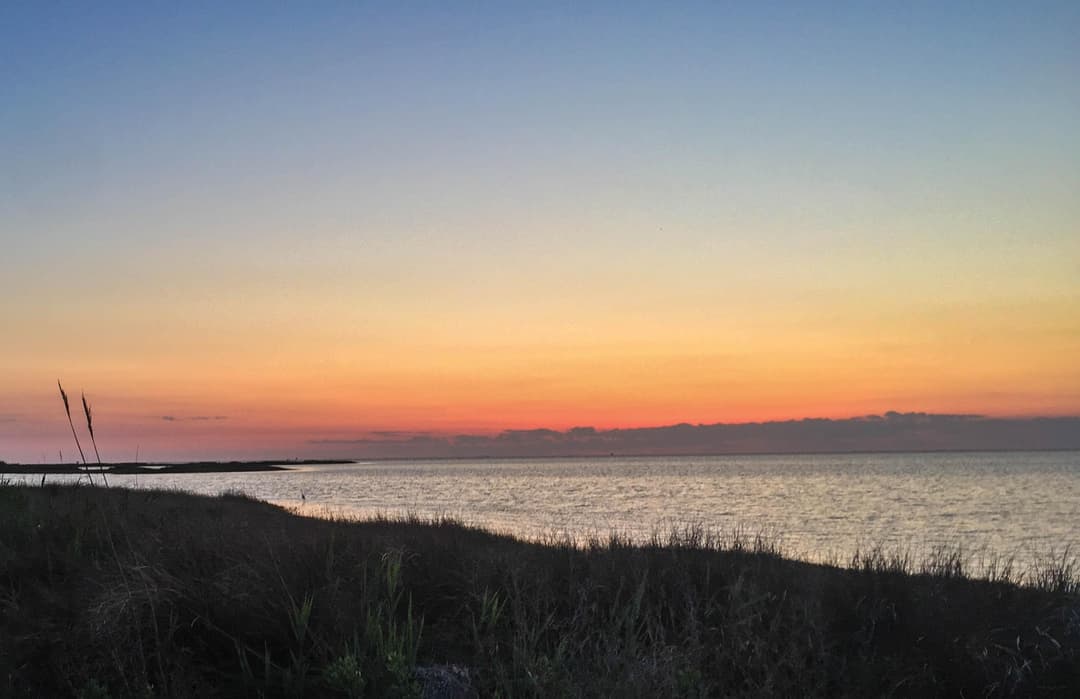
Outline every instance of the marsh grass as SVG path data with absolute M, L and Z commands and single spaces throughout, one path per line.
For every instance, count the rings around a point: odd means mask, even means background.
M 71 412 L 69 398 L 58 379 L 57 384 L 70 428 L 80 456 L 81 470 L 80 477 L 85 474 L 90 484 L 94 484 L 91 472 L 75 428 Z M 92 409 L 84 393 L 81 393 L 81 401 L 88 431 L 94 451 L 99 473 L 105 485 L 108 486 L 108 480 L 105 471 L 105 466 L 102 462 L 96 442 Z M 42 473 L 41 486 L 45 485 L 45 473 Z M 63 462 L 63 453 L 60 449 L 60 461 Z
M 81 399 L 88 430 L 94 450 L 96 459 L 98 466 L 98 470 L 105 485 L 108 486 L 108 481 L 104 469 L 96 442 L 94 431 L 92 413 L 91 408 L 86 398 L 85 393 L 82 392 Z
M 364 522 L 305 518 L 237 494 L 211 498 L 171 492 L 50 486 L 45 488 L 0 486 L 0 679 L 0 696 L 54 696 L 418 696 L 416 665 L 451 663 L 467 667 L 479 696 L 1074 696 L 1080 684 L 1080 591 L 1072 558 L 1056 558 L 1021 576 L 1005 562 L 994 562 L 992 578 L 974 580 L 970 557 L 944 549 L 924 559 L 870 548 L 840 565 L 816 565 L 789 560 L 764 536 L 718 535 L 698 526 L 672 530 L 639 544 L 620 534 L 577 541 L 555 535 L 540 544 L 492 534 L 447 518 L 380 518 Z
M 62 387 L 61 383 L 58 379 L 57 383 L 71 431 L 79 452 L 81 463 L 85 465 L 86 461 L 81 444 L 74 426 L 71 414 L 68 396 Z M 93 484 L 92 476 L 87 472 L 87 478 Z M 44 477 L 42 482 L 44 484 Z

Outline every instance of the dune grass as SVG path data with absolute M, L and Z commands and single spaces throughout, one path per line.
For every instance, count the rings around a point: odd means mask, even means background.
M 60 394 L 71 431 L 79 453 L 81 463 L 85 465 L 87 463 L 80 441 L 76 432 L 71 414 L 68 396 L 58 379 L 57 383 Z M 92 484 L 92 477 L 87 473 L 88 480 Z M 44 474 L 42 482 L 44 484 Z
M 572 696 L 1075 696 L 1080 684 L 1080 588 L 1066 559 L 1018 583 L 1008 566 L 997 567 L 991 579 L 969 579 L 962 557 L 944 552 L 923 562 L 872 550 L 837 568 L 783 559 L 766 540 L 711 536 L 701 528 L 685 528 L 641 546 L 616 536 L 575 545 L 558 538 L 536 544 L 499 536 L 449 520 L 383 519 L 360 522 L 306 518 L 235 494 L 214 498 L 172 492 L 59 486 L 0 486 L 0 696 L 265 696 L 419 696 L 415 666 L 450 663 L 466 667 L 478 696 L 533 697 Z
M 84 393 L 81 396 L 81 400 L 84 411 L 87 427 L 91 440 L 95 455 L 98 467 L 98 471 L 105 485 L 108 486 L 108 482 L 97 445 L 94 430 L 92 412 L 91 407 Z

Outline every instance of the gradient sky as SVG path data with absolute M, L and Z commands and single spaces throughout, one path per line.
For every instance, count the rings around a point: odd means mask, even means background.
M 444 3 L 3 3 L 0 23 L 0 459 L 38 461 L 72 451 L 54 380 L 95 403 L 103 458 L 199 456 L 305 455 L 311 439 L 347 439 L 385 430 L 485 433 L 507 428 L 623 427 L 915 410 L 1011 416 L 1080 415 L 1080 2 L 1047 3 Z

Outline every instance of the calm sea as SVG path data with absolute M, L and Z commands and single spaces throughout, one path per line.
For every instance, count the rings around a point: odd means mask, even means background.
M 451 515 L 488 528 L 530 538 L 554 533 L 578 536 L 617 532 L 640 538 L 684 524 L 700 524 L 721 532 L 767 533 L 791 555 L 818 561 L 830 555 L 846 557 L 857 548 L 878 545 L 923 556 L 938 546 L 960 547 L 975 558 L 996 555 L 1012 556 L 1025 565 L 1036 556 L 1080 552 L 1080 452 L 1038 452 L 1034 453 L 957 453 L 736 456 L 360 462 L 355 464 L 308 467 L 280 472 L 111 477 L 113 486 L 175 488 L 213 495 L 230 489 L 309 512 L 354 515 L 413 513 L 424 515 Z

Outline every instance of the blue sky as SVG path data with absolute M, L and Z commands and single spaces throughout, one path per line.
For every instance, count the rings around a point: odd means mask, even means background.
M 1080 4 L 1061 3 L 535 3 L 72 4 L 27 2 L 0 7 L 0 289 L 11 340 L 0 352 L 9 398 L 0 415 L 20 414 L 59 373 L 75 375 L 127 406 L 174 398 L 201 414 L 218 414 L 233 394 L 268 384 L 306 397 L 312 425 L 326 417 L 315 405 L 334 404 L 351 430 L 605 425 L 843 415 L 899 409 L 1028 414 L 1080 411 L 1080 378 L 1070 357 L 1080 344 L 1080 79 Z M 369 398 L 347 399 L 318 383 L 325 378 Z

